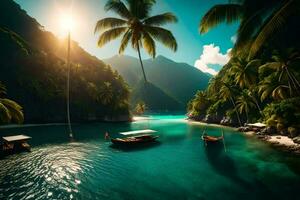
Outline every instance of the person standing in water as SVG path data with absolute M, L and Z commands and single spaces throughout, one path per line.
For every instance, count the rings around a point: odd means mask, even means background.
M 107 132 L 105 132 L 105 140 L 110 139 L 109 133 Z

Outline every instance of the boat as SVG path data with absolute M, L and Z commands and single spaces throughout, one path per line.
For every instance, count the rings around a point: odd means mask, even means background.
M 1 146 L 1 154 L 3 155 L 7 155 L 22 152 L 26 151 L 29 152 L 31 151 L 31 148 L 28 142 L 31 138 L 31 137 L 24 135 L 16 135 L 14 136 L 10 136 L 2 137 Z
M 223 136 L 219 137 L 210 136 L 204 135 L 202 136 L 202 140 L 206 141 L 204 142 L 214 143 L 218 142 L 223 141 Z
M 222 128 L 222 135 L 218 137 L 214 136 L 211 136 L 207 135 L 206 130 L 207 129 L 204 129 L 202 134 L 201 139 L 205 142 L 205 146 L 211 145 L 214 146 L 220 146 L 222 143 L 225 151 L 226 153 L 226 147 L 224 137 L 224 132 Z
M 154 135 L 152 134 L 157 132 L 156 131 L 148 129 L 146 130 L 141 130 L 125 132 L 119 133 L 122 135 L 129 136 L 129 137 L 121 138 L 112 138 L 111 141 L 114 145 L 133 146 L 135 146 L 141 144 L 146 144 L 155 142 L 159 136 Z M 135 136 L 130 136 L 128 135 L 137 135 Z M 143 135 L 138 135 L 141 134 Z

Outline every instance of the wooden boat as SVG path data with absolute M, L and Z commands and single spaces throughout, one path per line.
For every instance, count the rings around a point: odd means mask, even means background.
M 145 144 L 154 142 L 157 140 L 158 136 L 153 135 L 150 133 L 154 133 L 157 131 L 149 130 L 139 130 L 137 131 L 133 131 L 120 133 L 120 134 L 125 135 L 134 135 L 143 133 L 142 134 L 144 135 L 131 136 L 123 138 L 112 138 L 111 141 L 114 145 L 133 146 L 141 144 Z M 147 134 L 144 133 L 149 133 Z
M 215 144 L 212 146 L 220 146 L 220 144 L 223 144 L 224 150 L 226 153 L 226 147 L 224 137 L 224 132 L 222 128 L 222 135 L 218 137 L 212 136 L 207 135 L 206 130 L 207 129 L 204 129 L 201 137 L 204 142 L 205 142 L 205 146 L 207 146 L 211 144 Z
M 139 136 L 136 136 L 123 138 L 119 138 L 111 139 L 111 142 L 116 145 L 133 145 L 149 143 L 156 141 L 156 140 L 158 137 L 159 136 L 147 135 L 143 135 Z
M 31 138 L 31 137 L 24 135 L 15 135 L 17 136 L 12 136 L 2 137 L 1 154 L 3 155 L 7 155 L 22 152 L 26 151 L 29 152 L 31 151 L 31 148 L 28 142 Z
M 219 137 L 209 136 L 203 135 L 202 138 L 202 140 L 206 141 L 204 142 L 214 143 L 218 142 L 223 141 L 223 136 Z

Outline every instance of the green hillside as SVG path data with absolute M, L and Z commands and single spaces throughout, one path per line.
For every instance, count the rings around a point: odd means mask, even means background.
M 186 106 L 182 104 L 175 99 L 168 95 L 159 88 L 153 84 L 148 82 L 149 83 L 145 83 L 142 79 L 142 81 L 140 81 L 137 87 L 133 90 L 132 94 L 132 98 L 131 102 L 133 106 L 140 102 L 144 102 L 146 104 L 147 110 L 154 111 L 159 111 L 163 112 L 174 111 L 184 110 Z
M 56 38 L 52 33 L 45 31 L 41 25 L 34 19 L 26 14 L 14 1 L 8 0 L 0 0 L 0 58 L 1 62 L 0 69 L 0 81 L 7 86 L 8 96 L 12 99 L 16 100 L 24 108 L 25 122 L 65 122 L 65 100 L 66 78 L 67 70 L 65 61 L 66 53 L 66 41 L 62 41 Z M 84 51 L 76 42 L 72 41 L 71 88 L 71 116 L 74 121 L 97 120 L 108 119 L 112 117 L 115 119 L 128 119 L 129 113 L 129 103 L 128 105 L 129 92 L 127 85 L 119 74 L 101 61 Z
M 145 71 L 150 82 L 183 104 L 186 104 L 193 96 L 198 90 L 202 90 L 206 89 L 210 78 L 212 78 L 209 75 L 202 72 L 194 67 L 184 63 L 177 63 L 162 56 L 159 56 L 154 59 L 149 59 L 144 61 Z M 124 78 L 132 88 L 135 88 L 138 82 L 138 81 L 142 79 L 142 73 L 140 65 L 138 59 L 128 56 L 115 56 L 111 58 L 103 61 L 110 64 L 111 64 L 112 68 L 118 71 Z

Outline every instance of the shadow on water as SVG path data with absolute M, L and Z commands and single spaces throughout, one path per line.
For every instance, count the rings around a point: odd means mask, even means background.
M 254 177 L 254 181 L 247 181 L 240 177 L 236 164 L 232 158 L 224 151 L 224 148 L 222 143 L 216 143 L 218 144 L 213 144 L 205 146 L 205 144 L 204 143 L 205 152 L 207 159 L 209 163 L 216 173 L 227 178 L 244 189 L 245 192 L 249 193 L 249 196 L 245 199 L 252 199 L 254 194 L 255 199 L 262 199 L 266 198 L 279 199 L 279 198 L 275 196 L 272 192 L 265 184 L 258 180 Z
M 131 145 L 124 146 L 126 145 L 119 145 L 111 144 L 110 147 L 114 149 L 120 150 L 126 152 L 138 151 L 142 151 L 148 149 L 160 146 L 161 144 L 161 142 L 157 141 L 154 142 L 146 144 L 138 144 L 130 146 Z

